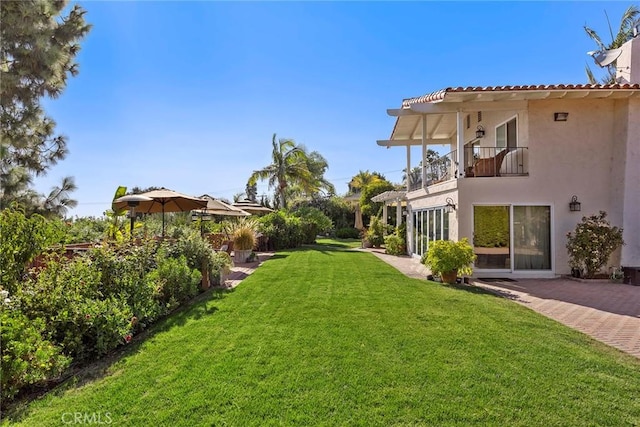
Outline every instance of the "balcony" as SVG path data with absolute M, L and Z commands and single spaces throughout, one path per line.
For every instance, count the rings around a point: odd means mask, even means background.
M 528 147 L 501 148 L 497 147 L 466 147 L 465 152 L 465 162 L 467 166 L 464 171 L 464 178 L 495 177 L 520 176 L 528 176 Z M 457 151 L 456 150 L 432 160 L 425 167 L 426 183 L 425 187 L 459 177 Z M 414 191 L 423 188 L 422 181 L 422 171 L 419 166 L 412 169 L 408 176 L 409 182 L 409 191 Z
M 465 177 L 469 178 L 474 177 L 524 176 L 528 176 L 528 147 L 515 147 L 511 148 L 491 147 L 467 147 L 465 154 L 465 162 L 467 166 L 465 169 Z

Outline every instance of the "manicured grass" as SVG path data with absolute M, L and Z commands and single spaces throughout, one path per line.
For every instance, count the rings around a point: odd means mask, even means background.
M 107 373 L 94 380 L 53 393 L 30 405 L 23 415 L 22 425 L 60 425 L 64 413 L 108 414 L 113 425 L 139 426 L 250 425 L 442 425 L 610 426 L 637 425 L 640 421 L 640 362 L 509 301 L 469 288 L 458 288 L 407 278 L 370 254 L 325 244 L 277 254 L 224 298 L 210 298 L 160 324 L 154 334 L 108 368 Z

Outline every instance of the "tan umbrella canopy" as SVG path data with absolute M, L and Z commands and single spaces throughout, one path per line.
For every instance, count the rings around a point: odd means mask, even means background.
M 207 204 L 206 208 L 202 209 L 193 210 L 193 214 L 194 213 L 201 215 L 215 215 L 226 216 L 241 217 L 250 216 L 251 214 L 237 207 L 228 204 L 220 200 L 214 199 L 212 196 L 204 195 L 200 198 L 207 200 Z
M 150 202 L 154 199 L 138 194 L 129 194 L 131 195 L 126 195 L 119 198 L 115 199 L 112 206 L 114 211 L 124 209 L 125 207 L 129 209 L 130 223 L 130 229 L 131 237 L 133 237 L 133 232 L 135 217 L 135 209 L 139 206 L 141 202 Z
M 205 208 L 207 204 L 207 200 L 190 196 L 164 188 L 139 194 L 150 199 L 149 201 L 140 201 L 136 208 L 137 212 L 144 213 L 155 213 L 162 212 L 162 234 L 164 237 L 165 229 L 165 220 L 164 216 L 165 212 L 182 212 Z M 116 208 L 122 209 L 128 206 L 127 200 L 122 200 L 128 196 L 124 196 L 113 201 Z
M 257 215 L 273 212 L 273 210 L 267 207 L 261 205 L 257 203 L 251 201 L 247 199 L 239 202 L 233 203 L 233 206 L 251 214 L 259 214 Z

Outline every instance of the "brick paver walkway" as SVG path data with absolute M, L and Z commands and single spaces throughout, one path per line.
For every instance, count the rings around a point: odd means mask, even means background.
M 486 283 L 479 280 L 472 280 L 472 284 L 486 289 L 501 295 L 568 326 L 587 334 L 604 343 L 640 358 L 640 286 L 617 284 L 606 282 L 588 283 L 559 278 L 560 279 L 519 279 L 515 282 L 496 282 Z M 390 256 L 377 249 L 365 249 L 408 276 L 425 279 L 428 271 L 418 260 L 407 256 Z
M 229 289 L 235 287 L 245 278 L 252 273 L 262 263 L 274 254 L 271 252 L 261 252 L 257 254 L 258 260 L 254 262 L 248 263 L 235 263 L 234 267 L 231 269 L 231 273 L 225 282 L 224 287 Z

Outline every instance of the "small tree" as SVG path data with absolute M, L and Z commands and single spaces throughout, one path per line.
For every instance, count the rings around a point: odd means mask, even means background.
M 583 217 L 581 222 L 577 225 L 575 231 L 567 233 L 567 237 L 568 241 L 566 247 L 568 251 L 570 262 L 572 268 L 578 268 L 588 278 L 593 278 L 608 261 L 612 252 L 624 243 L 622 236 L 624 231 L 620 228 L 613 226 L 605 219 L 607 215 L 603 210 L 598 214 L 587 217 Z

